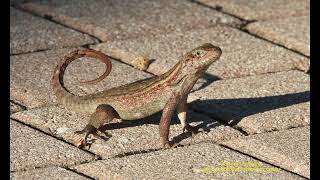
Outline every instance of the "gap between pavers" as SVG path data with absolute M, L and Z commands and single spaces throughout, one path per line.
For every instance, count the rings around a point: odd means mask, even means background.
M 10 101 L 10 115 L 17 112 L 21 111 L 26 110 L 26 107 L 23 106 L 12 101 Z
M 217 119 L 238 127 L 250 134 L 283 129 L 287 129 L 293 127 L 304 126 L 310 124 L 310 76 L 302 72 L 293 70 L 293 71 L 266 74 L 235 79 L 221 80 L 217 81 L 202 89 L 190 94 L 188 100 L 190 107 L 198 111 L 206 114 Z
M 257 158 L 301 175 L 305 177 L 310 178 L 310 126 L 305 126 L 307 127 L 302 127 L 285 130 L 274 132 L 252 135 L 231 140 L 220 143 L 231 148 Z
M 18 171 L 32 169 L 40 167 L 55 166 L 68 166 L 90 161 L 95 160 L 95 156 L 68 144 L 58 140 L 57 139 L 17 122 L 14 120 L 10 120 L 10 171 Z
M 64 168 L 53 166 L 54 167 L 40 168 L 31 170 L 16 172 L 10 173 L 10 179 L 15 180 L 35 179 L 48 179 L 52 180 L 69 179 L 73 179 L 86 180 L 91 179 L 78 174 L 69 170 L 64 169 Z
M 223 23 L 233 25 L 239 25 L 241 22 L 237 19 L 206 7 L 201 6 L 187 1 L 165 1 L 147 0 L 143 1 L 137 0 L 125 0 L 121 1 L 117 0 L 105 1 L 83 1 L 61 0 L 59 1 L 50 1 L 32 2 L 21 4 L 18 7 L 32 12 L 44 17 L 49 16 L 54 20 L 100 38 L 103 41 L 126 39 L 141 36 L 152 36 L 158 34 L 165 34 L 169 32 L 176 31 L 184 32 L 191 29 L 208 27 L 219 23 Z
M 109 158 L 126 154 L 143 152 L 144 151 L 151 151 L 161 149 L 161 146 L 158 126 L 161 114 L 159 113 L 148 118 L 132 121 L 128 121 L 122 122 L 118 120 L 113 121 L 103 126 L 101 130 L 106 132 L 108 139 L 104 140 L 93 138 L 89 138 L 89 142 L 93 142 L 90 148 L 84 148 L 104 158 Z M 13 114 L 11 118 L 13 118 L 35 127 L 54 136 L 61 138 L 71 143 L 76 144 L 77 140 L 80 136 L 74 134 L 74 131 L 80 130 L 84 128 L 89 118 L 88 114 L 75 113 L 67 110 L 61 106 L 51 106 L 48 107 L 33 109 Z M 170 127 L 170 137 L 176 144 L 185 145 L 202 142 L 216 142 L 229 139 L 236 138 L 243 135 L 240 132 L 228 126 L 223 125 L 213 119 L 195 112 L 188 111 L 188 121 L 193 125 L 199 125 L 200 129 L 199 130 L 200 132 L 193 137 L 190 137 L 190 134 L 182 132 L 182 127 L 176 116 L 174 118 Z
M 32 52 L 45 49 L 63 48 L 64 47 L 79 46 L 87 44 L 93 44 L 98 42 L 98 40 L 85 34 L 76 31 L 62 26 L 58 24 L 54 23 L 42 18 L 24 12 L 14 8 L 10 7 L 10 54 L 18 54 Z
M 246 20 L 258 20 L 275 19 L 284 18 L 292 16 L 298 16 L 305 15 L 310 13 L 310 0 L 261 0 L 257 1 L 247 0 L 196 0 L 196 2 L 215 8 L 219 8 L 223 11 L 239 17 Z
M 215 144 L 207 143 L 200 143 L 200 144 L 188 146 L 153 152 L 128 156 L 121 158 L 116 158 L 105 160 L 101 160 L 72 167 L 71 168 L 77 171 L 98 179 L 183 179 L 305 179 L 287 172 L 265 163 L 259 161 L 250 157 L 220 146 Z M 256 165 L 254 166 L 226 166 L 227 163 L 232 164 L 239 163 Z
M 289 17 L 278 19 L 263 21 L 259 21 L 248 24 L 245 28 L 250 32 L 269 40 L 273 42 L 284 46 L 288 48 L 302 53 L 306 55 L 306 56 L 310 56 L 310 15 L 304 15 L 306 16 L 293 17 Z
M 264 40 L 260 39 L 234 28 L 219 25 L 211 28 L 194 30 L 187 32 L 177 32 L 166 34 L 161 34 L 151 37 L 143 37 L 127 40 L 116 41 L 91 45 L 90 48 L 101 51 L 112 57 L 122 60 L 126 63 L 134 65 L 131 56 L 127 57 L 120 52 L 125 52 L 129 54 L 137 54 L 153 61 L 150 65 L 147 71 L 157 75 L 164 73 L 176 64 L 182 55 L 205 43 L 211 43 L 222 48 L 222 54 L 219 60 L 211 65 L 202 79 L 211 82 L 217 79 L 226 79 L 274 72 L 285 71 L 298 68 L 304 71 L 308 71 L 311 61 L 307 58 L 282 47 L 277 46 Z
M 56 99 L 52 92 L 51 81 L 54 69 L 60 59 L 66 54 L 76 49 L 77 48 L 66 48 L 62 49 L 58 49 L 40 52 L 14 56 L 10 56 L 10 99 L 20 103 L 28 108 L 33 108 L 56 104 Z M 80 58 L 69 65 L 65 73 L 64 80 L 64 86 L 73 93 L 77 95 L 82 95 L 95 93 L 107 89 L 150 77 L 151 75 L 133 68 L 130 66 L 111 59 L 112 63 L 112 70 L 108 77 L 95 85 L 81 85 L 80 80 L 91 80 L 96 78 L 102 74 L 105 69 L 105 65 L 93 58 Z

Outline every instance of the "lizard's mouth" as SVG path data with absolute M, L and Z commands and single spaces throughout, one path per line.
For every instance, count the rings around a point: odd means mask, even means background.
M 205 44 L 204 44 L 200 47 L 203 49 L 207 51 L 208 53 L 206 55 L 207 59 L 211 59 L 209 60 L 213 59 L 215 60 L 219 59 L 219 58 L 222 53 L 222 51 L 220 47 L 212 45 L 213 44 L 207 43 Z

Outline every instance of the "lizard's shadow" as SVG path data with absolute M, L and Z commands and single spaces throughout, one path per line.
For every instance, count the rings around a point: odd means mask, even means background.
M 215 81 L 222 79 L 218 76 L 212 74 L 206 73 L 204 73 L 200 79 L 199 79 L 195 85 L 195 86 L 191 91 L 190 93 L 192 93 L 201 89 L 202 89 L 206 87 Z
M 222 124 L 218 122 L 223 122 L 229 124 L 227 125 L 233 126 L 240 122 L 244 118 L 248 116 L 263 112 L 285 107 L 301 103 L 310 101 L 310 91 L 304 91 L 295 93 L 280 95 L 255 98 L 247 98 L 225 99 L 218 99 L 200 100 L 194 101 L 188 104 L 189 109 L 188 114 L 188 122 L 194 122 L 198 123 L 197 128 L 201 128 L 203 131 L 210 132 L 211 129 Z M 158 112 L 158 113 L 138 121 L 124 121 L 120 123 L 110 123 L 105 125 L 100 129 L 103 131 L 114 129 L 130 127 L 139 126 L 146 124 L 158 124 L 161 117 L 162 112 Z M 184 139 L 188 138 L 190 135 L 187 133 L 182 133 L 177 136 L 173 138 L 174 142 L 178 143 Z M 204 113 L 212 118 L 201 118 L 197 117 L 195 112 L 191 109 L 195 109 L 199 112 L 206 112 Z M 171 124 L 180 124 L 176 114 L 176 112 L 172 119 Z

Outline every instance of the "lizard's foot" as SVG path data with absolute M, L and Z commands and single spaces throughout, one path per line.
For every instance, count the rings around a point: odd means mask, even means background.
M 90 125 L 87 125 L 83 130 L 77 131 L 73 133 L 82 135 L 76 142 L 76 146 L 80 148 L 84 147 L 88 145 L 87 141 L 87 137 L 91 134 L 96 138 L 98 139 L 105 140 L 105 141 L 108 140 L 111 135 L 108 135 L 109 136 L 108 138 L 106 134 L 100 131 L 94 127 Z
M 178 145 L 174 143 L 175 142 L 170 141 L 166 138 L 161 138 L 162 140 L 161 141 L 163 150 L 164 149 L 168 149 L 169 148 L 175 147 Z
M 174 143 L 172 141 L 169 141 L 162 143 L 162 148 L 164 149 L 168 149 L 174 146 Z
M 87 139 L 86 141 L 87 137 L 85 136 L 88 136 L 84 134 L 84 135 L 77 140 L 75 144 L 78 148 L 81 148 L 87 146 Z M 80 134 L 80 131 L 79 131 L 77 132 L 76 133 L 76 134 Z
M 197 132 L 198 134 L 198 128 L 196 126 L 192 126 L 188 124 L 182 128 L 182 131 L 185 132 L 186 131 L 191 133 L 191 136 L 194 136 Z
M 77 131 L 73 133 L 82 135 L 78 140 L 77 138 L 76 145 L 76 146 L 80 148 L 84 147 L 88 145 L 87 141 L 87 137 L 91 134 L 95 134 L 97 130 L 96 128 L 91 125 L 87 125 L 83 130 Z
M 111 135 L 107 135 L 107 134 L 98 130 L 94 131 L 96 132 L 92 132 L 92 135 L 98 139 L 100 139 L 106 141 L 111 137 Z

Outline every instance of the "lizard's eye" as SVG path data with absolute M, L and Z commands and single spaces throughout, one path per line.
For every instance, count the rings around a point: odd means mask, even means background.
M 206 51 L 202 50 L 196 50 L 191 54 L 194 56 L 199 58 L 204 56 L 206 53 Z

